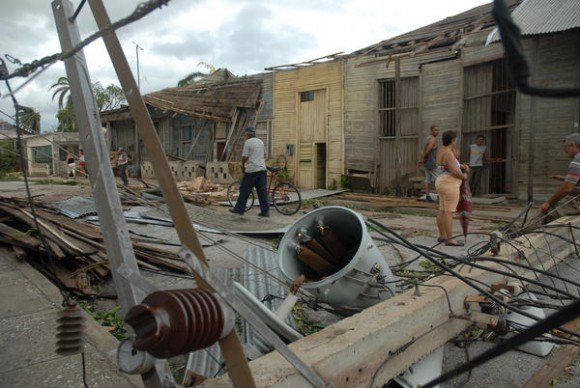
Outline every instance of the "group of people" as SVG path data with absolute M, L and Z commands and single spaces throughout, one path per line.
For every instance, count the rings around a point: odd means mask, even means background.
M 87 175 L 86 163 L 84 151 L 81 149 L 79 152 L 78 163 L 78 167 L 73 154 L 69 152 L 66 157 L 67 176 L 75 178 L 78 171 L 81 175 L 81 176 L 86 177 Z
M 67 177 L 75 177 L 78 172 L 83 176 L 87 177 L 87 167 L 84 150 L 83 152 L 82 148 L 79 152 L 78 161 L 78 165 L 73 154 L 69 152 L 66 157 L 67 173 Z M 117 151 L 112 153 L 111 157 L 111 161 L 114 166 L 118 168 L 120 177 L 124 186 L 128 186 L 129 182 L 128 180 L 127 169 L 129 163 L 129 159 L 126 151 L 123 147 L 119 147 Z
M 439 199 L 439 211 L 437 217 L 437 225 L 439 232 L 438 241 L 450 246 L 461 246 L 464 244 L 453 238 L 453 214 L 456 210 L 459 203 L 462 182 L 469 180 L 469 185 L 475 191 L 480 187 L 484 161 L 497 161 L 488 157 L 486 145 L 484 145 L 485 137 L 481 135 L 476 138 L 476 142 L 470 146 L 470 164 L 460 164 L 460 154 L 457 144 L 457 132 L 450 130 L 442 133 L 442 147 L 437 147 L 438 126 L 432 126 L 429 133 L 423 141 L 422 158 L 419 164 L 423 166 L 425 171 L 425 184 L 426 200 L 433 202 L 429 191 L 430 185 L 434 183 Z M 562 178 L 563 182 L 553 196 L 541 205 L 540 210 L 543 214 L 554 213 L 558 215 L 580 214 L 580 143 L 580 133 L 574 133 L 567 136 L 564 140 L 564 150 L 573 161 L 569 164 L 567 175 Z M 572 198 L 557 210 L 553 208 L 558 202 L 568 196 Z

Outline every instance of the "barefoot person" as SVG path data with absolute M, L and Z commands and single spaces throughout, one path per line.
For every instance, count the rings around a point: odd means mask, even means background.
M 435 182 L 435 186 L 439 197 L 439 211 L 437 217 L 437 224 L 439 232 L 438 242 L 444 242 L 449 246 L 462 246 L 464 244 L 452 238 L 453 236 L 453 213 L 456 209 L 460 198 L 460 190 L 461 182 L 467 179 L 467 174 L 462 172 L 460 168 L 460 163 L 456 156 L 456 148 L 457 135 L 455 131 L 445 131 L 442 136 L 442 140 L 443 146 L 438 151 L 436 160 L 439 167 L 439 174 Z

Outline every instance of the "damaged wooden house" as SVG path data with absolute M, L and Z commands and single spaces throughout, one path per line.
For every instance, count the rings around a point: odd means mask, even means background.
M 568 162 L 561 149 L 561 139 L 567 134 L 578 130 L 579 113 L 579 98 L 551 99 L 531 97 L 516 90 L 506 67 L 501 42 L 485 43 L 495 26 L 491 13 L 493 2 L 351 53 L 344 63 L 344 117 L 345 171 L 351 174 L 367 176 L 377 192 L 385 193 L 404 190 L 413 178 L 423 175 L 417 166 L 422 140 L 431 125 L 438 125 L 442 131 L 458 130 L 463 161 L 468 159 L 468 148 L 479 134 L 485 135 L 490 156 L 502 161 L 485 166 L 482 193 L 500 193 L 524 198 L 529 182 L 529 173 L 533 173 L 533 191 L 540 196 L 546 196 L 558 182 L 551 182 L 549 176 L 564 171 Z M 531 68 L 531 84 L 553 87 L 578 86 L 578 72 L 580 60 L 580 22 L 576 0 L 564 0 L 555 4 L 538 1 L 510 1 L 516 23 L 519 15 L 550 15 L 543 21 L 521 17 L 523 46 Z
M 251 124 L 256 126 L 258 135 L 268 146 L 272 131 L 271 74 L 259 74 L 251 76 L 237 77 L 225 69 L 217 69 L 209 80 L 197 82 L 189 86 L 170 88 L 148 94 L 143 96 L 176 180 L 192 180 L 199 176 L 203 176 L 217 183 L 226 183 L 232 180 L 227 162 L 239 160 L 243 143 L 243 129 Z M 128 107 L 101 113 L 101 120 L 110 133 L 112 150 L 125 146 L 132 161 L 132 174 L 150 178 L 154 177 L 152 166 Z
M 345 170 L 344 165 L 345 143 L 343 118 L 344 100 L 343 76 L 344 68 L 340 53 L 306 62 L 265 68 L 274 72 L 274 115 L 276 127 L 273 148 L 275 155 L 285 155 L 288 163 L 288 169 L 296 184 L 303 189 L 328 188 L 337 186 Z

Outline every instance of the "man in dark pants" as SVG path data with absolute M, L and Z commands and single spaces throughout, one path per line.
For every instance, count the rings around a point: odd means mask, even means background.
M 240 187 L 240 194 L 234 208 L 229 210 L 231 212 L 242 215 L 245 210 L 247 201 L 253 187 L 255 187 L 257 192 L 261 211 L 258 216 L 269 217 L 269 203 L 267 191 L 267 177 L 265 159 L 264 144 L 259 138 L 255 137 L 255 129 L 252 125 L 245 129 L 245 141 L 242 153 L 242 170 L 244 174 Z

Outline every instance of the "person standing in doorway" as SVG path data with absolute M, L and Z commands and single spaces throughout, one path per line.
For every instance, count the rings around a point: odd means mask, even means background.
M 267 177 L 265 159 L 265 150 L 263 142 L 259 138 L 255 137 L 255 127 L 250 126 L 245 129 L 245 141 L 242 152 L 242 170 L 244 174 L 240 187 L 240 194 L 234 207 L 230 212 L 243 215 L 245 210 L 247 201 L 254 186 L 256 188 L 260 205 L 260 211 L 259 216 L 265 217 L 269 217 L 269 202 L 267 190 Z
M 489 157 L 485 143 L 485 137 L 482 135 L 478 135 L 475 143 L 470 145 L 470 151 L 469 155 L 470 159 L 469 165 L 471 173 L 469 181 L 469 185 L 473 194 L 479 194 L 483 172 L 484 162 L 491 162 L 501 160 L 499 159 L 493 159 Z
M 436 160 L 437 150 L 437 137 L 439 133 L 439 127 L 433 124 L 430 128 L 430 133 L 424 138 L 422 146 L 422 160 L 418 165 L 423 166 L 425 173 L 424 187 L 426 196 L 426 201 L 433 202 L 433 200 L 430 195 L 430 185 L 435 183 L 437 176 L 437 164 Z
M 128 186 L 127 166 L 129 161 L 129 159 L 125 150 L 122 146 L 118 150 L 118 154 L 117 163 L 119 170 L 119 175 L 123 182 L 123 186 Z

